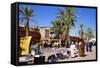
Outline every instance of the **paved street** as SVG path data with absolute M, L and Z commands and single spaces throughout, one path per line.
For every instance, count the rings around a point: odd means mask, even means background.
M 85 50 L 85 55 L 87 56 L 83 57 L 78 57 L 80 56 L 73 58 L 70 57 L 62 60 L 58 60 L 58 62 L 67 61 L 72 61 L 85 60 L 92 60 L 96 59 L 96 47 L 94 45 L 92 50 L 94 51 L 90 52 L 86 52 Z M 65 51 L 69 50 L 69 48 L 43 48 L 45 49 L 41 49 L 41 51 L 45 57 L 45 61 L 47 62 L 48 57 L 53 54 L 58 53 L 62 50 Z M 26 59 L 25 61 L 26 57 L 22 57 L 18 58 L 21 59 L 18 61 L 22 62 L 26 61 L 25 62 L 30 60 L 34 60 L 34 58 L 31 58 L 27 60 Z M 85 49 L 86 49 L 86 48 L 85 47 Z
M 62 61 L 71 61 L 84 60 L 91 60 L 96 59 L 96 47 L 94 45 L 92 50 L 94 51 L 90 52 L 86 52 L 85 50 L 85 55 L 87 56 L 83 57 L 78 57 L 72 58 L 70 57 L 63 60 L 59 60 L 59 62 Z M 62 49 L 65 50 L 69 50 L 66 48 L 57 48 L 53 49 L 41 49 L 41 50 L 44 54 L 46 56 L 45 61 L 47 61 L 48 56 L 49 56 L 55 53 L 60 52 L 58 51 Z

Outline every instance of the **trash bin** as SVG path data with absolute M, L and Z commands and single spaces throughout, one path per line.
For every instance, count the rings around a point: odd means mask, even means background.
M 43 64 L 45 61 L 45 56 L 35 56 L 34 59 L 34 64 Z

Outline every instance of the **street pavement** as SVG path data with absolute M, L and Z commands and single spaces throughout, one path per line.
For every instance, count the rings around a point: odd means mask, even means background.
M 85 60 L 95 60 L 96 58 L 96 46 L 93 46 L 92 50 L 94 51 L 90 52 L 87 52 L 85 47 L 85 55 L 87 56 L 82 57 L 78 57 L 80 56 L 73 58 L 70 57 L 62 60 L 58 60 L 58 62 L 67 61 L 72 61 Z M 61 50 L 65 50 L 65 51 L 70 49 L 66 48 L 44 48 L 46 49 L 41 49 L 41 52 L 45 54 L 43 55 L 47 56 L 45 57 L 45 61 L 47 61 L 48 57 L 49 56 L 58 52 Z
M 80 56 L 73 58 L 70 57 L 65 59 L 59 60 L 57 62 L 70 61 L 74 61 L 87 60 L 95 60 L 96 58 L 96 46 L 93 46 L 92 50 L 94 51 L 90 52 L 87 52 L 85 47 L 85 55 L 87 56 L 82 57 L 78 57 Z M 63 51 L 67 51 L 71 48 L 66 48 L 62 47 L 64 48 L 43 48 L 39 50 L 44 54 L 41 54 L 45 56 L 45 62 L 49 61 L 48 60 L 48 57 L 51 55 L 61 52 L 63 49 Z M 25 61 L 26 57 L 19 57 L 19 62 L 26 62 L 30 60 L 34 60 L 34 58 L 31 58 L 27 60 L 26 59 Z

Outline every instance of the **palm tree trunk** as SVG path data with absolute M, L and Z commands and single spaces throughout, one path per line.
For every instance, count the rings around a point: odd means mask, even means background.
M 60 33 L 60 38 L 59 43 L 60 41 L 60 48 L 61 46 L 61 42 L 62 38 Z
M 69 29 L 68 27 L 66 34 L 66 40 L 68 40 L 69 34 Z
M 27 20 L 26 27 L 25 26 L 26 30 L 26 36 L 29 36 L 29 20 Z

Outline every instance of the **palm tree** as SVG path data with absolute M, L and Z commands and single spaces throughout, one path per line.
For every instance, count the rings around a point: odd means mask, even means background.
M 31 17 L 34 16 L 33 11 L 32 9 L 26 6 L 27 7 L 23 7 L 19 9 L 19 14 L 21 14 L 23 19 L 25 20 L 23 20 L 25 25 L 26 35 L 27 37 L 29 34 L 29 22 Z
M 84 25 L 81 23 L 79 27 L 80 27 L 80 31 L 79 32 L 80 38 L 83 38 L 84 34 L 83 27 Z
M 63 31 L 62 35 L 63 37 L 64 42 L 66 39 L 68 39 L 69 34 L 69 30 L 73 27 L 71 26 L 75 26 L 74 21 L 76 21 L 75 18 L 77 17 L 75 13 L 75 9 L 72 7 L 65 7 L 67 8 L 59 9 L 59 10 L 57 18 L 63 22 L 63 29 L 62 27 Z
M 59 20 L 55 20 L 57 21 L 53 21 L 51 22 L 53 26 L 51 29 L 51 32 L 53 30 L 56 34 L 58 37 L 59 39 L 61 35 L 63 30 L 62 31 L 63 24 L 64 23 Z
M 51 22 L 53 26 L 51 29 L 52 32 L 53 30 L 56 34 L 57 38 L 59 38 L 60 46 L 61 47 L 62 36 L 63 30 L 63 25 L 64 25 L 62 21 L 60 20 L 55 20 L 57 21 L 53 21 Z
M 94 37 L 92 28 L 88 28 L 86 32 L 86 36 L 88 39 L 89 40 Z

